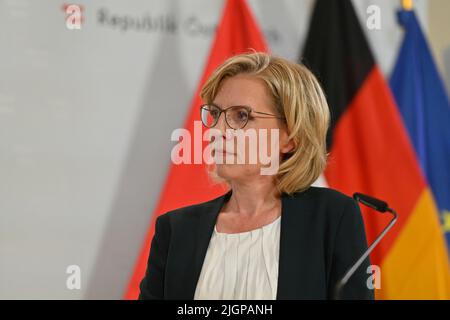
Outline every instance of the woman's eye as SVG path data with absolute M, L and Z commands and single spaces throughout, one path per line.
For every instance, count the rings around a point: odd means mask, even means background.
M 237 116 L 240 121 L 246 121 L 248 117 L 248 116 L 247 112 L 243 111 L 239 111 Z

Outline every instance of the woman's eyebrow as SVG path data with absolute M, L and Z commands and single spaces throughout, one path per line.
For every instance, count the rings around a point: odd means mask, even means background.
M 213 105 L 214 105 L 222 109 L 222 110 L 227 109 L 233 107 L 244 107 L 251 108 L 253 111 L 253 109 L 250 105 L 246 104 L 232 104 L 225 108 L 220 104 L 213 102 L 209 103 Z

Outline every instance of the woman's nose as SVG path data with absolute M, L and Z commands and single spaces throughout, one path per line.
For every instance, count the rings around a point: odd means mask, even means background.
M 225 138 L 225 134 L 226 132 L 227 126 L 225 118 L 225 114 L 223 111 L 219 116 L 217 123 L 215 127 L 222 132 L 222 134 Z
M 225 117 L 225 113 L 222 113 L 219 117 L 218 121 L 215 127 L 215 128 L 219 130 L 222 136 L 223 140 L 229 140 L 234 138 L 234 136 L 233 129 L 229 127 L 228 123 L 226 121 Z

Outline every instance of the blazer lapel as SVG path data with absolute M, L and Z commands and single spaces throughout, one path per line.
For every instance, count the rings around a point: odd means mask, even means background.
M 280 232 L 279 272 L 278 277 L 277 294 L 276 299 L 282 300 L 295 299 L 307 299 L 309 294 L 307 291 L 308 277 L 309 272 L 305 268 L 305 259 L 309 259 L 307 250 L 308 244 L 304 235 L 308 233 L 305 229 L 308 225 L 305 217 L 309 215 L 307 201 L 307 195 L 302 193 L 294 197 L 289 196 L 285 194 L 282 195 L 282 210 Z

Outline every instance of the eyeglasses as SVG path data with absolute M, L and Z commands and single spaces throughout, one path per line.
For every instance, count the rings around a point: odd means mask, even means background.
M 276 115 L 263 112 L 258 112 L 251 109 L 253 108 L 246 106 L 232 106 L 226 109 L 222 109 L 218 106 L 212 103 L 207 104 L 203 104 L 200 108 L 201 119 L 204 126 L 210 128 L 214 127 L 217 123 L 219 119 L 221 114 L 224 113 L 226 122 L 229 127 L 236 130 L 243 129 L 251 118 L 272 118 L 285 119 Z M 266 117 L 256 117 L 251 114 L 260 114 L 268 116 Z

